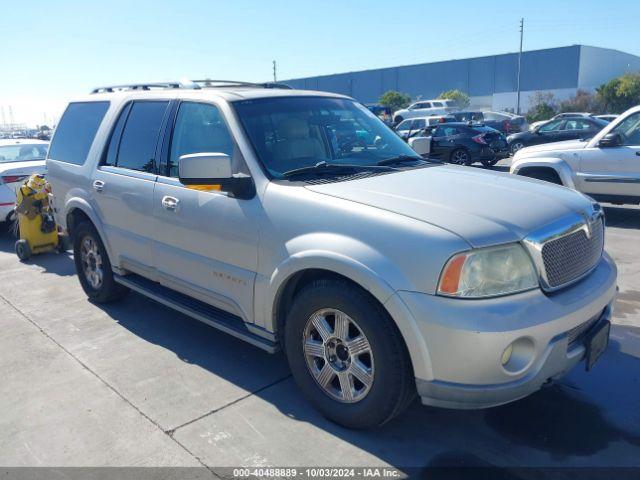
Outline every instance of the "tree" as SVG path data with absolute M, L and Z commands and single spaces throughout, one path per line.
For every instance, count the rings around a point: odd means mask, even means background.
M 529 99 L 530 103 L 530 107 L 526 115 L 526 119 L 530 123 L 538 121 L 546 120 L 554 116 L 557 112 L 556 101 L 552 92 L 542 92 L 538 91 L 531 95 Z
M 596 91 L 596 96 L 601 108 L 604 113 L 621 113 L 634 106 L 640 104 L 640 71 L 633 73 L 627 73 L 619 77 L 613 79 L 597 88 Z
M 559 110 L 561 112 L 589 112 L 596 113 L 599 109 L 598 103 L 594 95 L 588 91 L 584 90 L 578 90 L 575 96 L 569 98 L 561 102 Z
M 453 90 L 448 90 L 441 93 L 438 97 L 440 99 L 446 99 L 453 100 L 460 109 L 466 109 L 470 104 L 470 99 L 469 95 L 461 91 L 456 89 L 451 89 Z
M 411 103 L 411 98 L 409 95 L 405 94 L 395 91 L 387 91 L 380 97 L 379 102 L 381 106 L 388 108 L 393 112 L 406 107 Z

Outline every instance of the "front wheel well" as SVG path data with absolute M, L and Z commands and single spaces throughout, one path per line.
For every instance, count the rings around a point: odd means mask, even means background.
M 73 238 L 74 230 L 79 224 L 85 221 L 93 225 L 93 223 L 88 215 L 83 211 L 79 208 L 74 208 L 70 211 L 69 211 L 66 217 L 66 228 L 67 232 L 70 238 Z
M 554 168 L 550 167 L 543 167 L 538 166 L 534 167 L 524 167 L 519 170 L 517 174 L 525 177 L 534 178 L 558 184 L 563 185 L 562 179 L 558 173 Z

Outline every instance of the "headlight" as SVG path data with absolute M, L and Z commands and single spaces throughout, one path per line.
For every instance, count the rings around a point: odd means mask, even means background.
M 438 294 L 457 297 L 474 298 L 496 296 L 528 290 L 538 286 L 538 277 L 530 257 L 519 243 L 515 243 L 500 246 L 473 250 L 455 255 L 447 263 L 442 272 L 438 287 Z

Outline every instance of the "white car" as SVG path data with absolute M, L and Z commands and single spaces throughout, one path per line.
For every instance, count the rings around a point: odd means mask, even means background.
M 540 179 L 563 185 L 584 193 L 599 201 L 621 204 L 640 204 L 640 105 L 622 114 L 591 139 L 552 143 L 524 148 L 516 153 L 511 168 L 511 173 Z
M 444 115 L 448 113 L 459 109 L 453 100 L 445 99 L 438 99 L 434 100 L 423 100 L 413 103 L 407 108 L 396 111 L 393 115 L 393 120 L 394 124 L 401 123 L 404 119 L 440 115 Z
M 403 138 L 406 139 L 411 132 L 417 132 L 429 126 L 435 125 L 439 123 L 456 121 L 455 117 L 447 115 L 440 115 L 436 116 L 431 116 L 408 119 L 401 122 L 395 127 L 395 131 Z
M 35 173 L 45 173 L 46 169 L 45 162 L 49 142 L 39 140 L 23 139 L 0 140 L 0 222 L 10 221 L 12 219 L 16 198 L 15 191 L 26 178 Z

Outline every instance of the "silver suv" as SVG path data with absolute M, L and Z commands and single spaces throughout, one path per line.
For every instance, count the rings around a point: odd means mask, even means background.
M 417 394 L 426 405 L 457 408 L 482 408 L 506 403 L 530 394 L 584 360 L 589 369 L 607 346 L 612 303 L 616 292 L 616 267 L 604 250 L 604 224 L 601 208 L 580 193 L 531 179 L 424 160 L 362 105 L 347 97 L 327 93 L 289 90 L 280 86 L 208 81 L 202 82 L 104 87 L 69 104 L 57 128 L 46 160 L 57 219 L 73 238 L 75 262 L 80 281 L 88 297 L 97 303 L 118 300 L 131 289 L 272 353 L 283 348 L 300 389 L 323 414 L 344 426 L 360 428 L 383 424 L 403 410 Z

